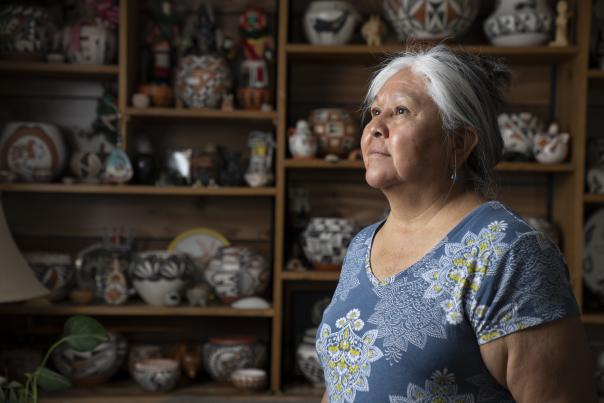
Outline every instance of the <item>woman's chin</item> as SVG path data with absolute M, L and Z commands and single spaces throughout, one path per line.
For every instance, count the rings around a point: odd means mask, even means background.
M 367 170 L 365 175 L 366 183 L 371 187 L 377 189 L 384 189 L 392 185 L 392 178 L 388 178 L 383 173 Z

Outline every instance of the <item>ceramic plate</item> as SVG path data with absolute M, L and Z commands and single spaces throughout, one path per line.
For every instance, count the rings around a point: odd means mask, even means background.
M 168 251 L 178 251 L 187 253 L 195 262 L 196 266 L 201 270 L 205 269 L 220 247 L 226 246 L 230 245 L 229 241 L 221 234 L 210 229 L 204 228 L 196 228 L 185 232 L 176 237 L 168 246 Z
M 583 276 L 585 284 L 591 291 L 601 296 L 604 296 L 604 209 L 600 209 L 589 218 L 585 224 L 584 229 L 584 241 L 583 272 Z

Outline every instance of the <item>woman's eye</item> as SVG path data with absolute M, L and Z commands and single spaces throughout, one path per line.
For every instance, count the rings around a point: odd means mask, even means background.
M 404 107 L 400 106 L 396 108 L 396 114 L 404 114 L 408 112 L 408 109 Z
M 371 109 L 371 114 L 372 118 L 374 116 L 376 116 L 380 114 L 380 110 L 378 109 Z

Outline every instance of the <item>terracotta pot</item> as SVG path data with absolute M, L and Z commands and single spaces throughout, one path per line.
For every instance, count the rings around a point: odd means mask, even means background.
M 552 12 L 549 8 L 547 0 L 523 1 L 525 0 L 498 0 L 496 10 L 485 20 L 483 25 L 486 36 L 495 46 L 534 46 L 543 44 L 547 42 L 549 38 L 553 20 Z
M 348 43 L 352 37 L 355 27 L 360 20 L 360 16 L 352 5 L 344 1 L 312 1 L 304 14 L 304 28 L 307 37 L 312 44 L 323 45 L 342 45 Z
M 213 380 L 225 382 L 230 381 L 232 373 L 238 369 L 263 367 L 266 359 L 266 347 L 250 337 L 242 337 L 240 338 L 214 338 L 204 345 L 203 350 L 203 354 L 204 368 Z
M 309 118 L 309 123 L 313 134 L 319 141 L 319 156 L 324 156 L 328 154 L 334 154 L 339 157 L 344 158 L 358 145 L 357 126 L 348 112 L 343 109 L 335 108 L 321 108 L 312 111 Z
M 316 270 L 324 270 L 335 271 L 339 270 L 345 256 L 347 247 L 355 233 L 355 225 L 352 220 L 339 218 L 327 218 L 317 217 L 310 220 L 308 225 L 302 234 L 302 247 L 307 258 L 313 265 Z

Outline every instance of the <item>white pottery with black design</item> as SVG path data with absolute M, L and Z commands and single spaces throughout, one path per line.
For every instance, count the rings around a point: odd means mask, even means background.
M 148 358 L 134 363 L 134 368 L 133 377 L 144 390 L 152 392 L 166 392 L 172 390 L 180 378 L 181 372 L 179 362 L 175 360 L 166 358 Z
M 74 284 L 75 276 L 75 268 L 72 259 L 68 254 L 58 253 L 36 252 L 28 252 L 23 255 L 38 279 L 50 292 L 48 298 L 52 301 L 59 301 L 65 298 Z
M 63 29 L 63 45 L 66 50 L 68 60 L 72 63 L 83 64 L 100 65 L 114 63 L 117 48 L 117 33 L 115 29 L 102 23 L 90 24 L 81 25 L 81 22 L 77 22 Z
M 165 251 L 148 251 L 137 255 L 131 264 L 130 269 L 130 275 L 132 279 L 134 287 L 143 300 L 150 305 L 159 306 L 170 306 L 179 305 L 181 298 L 181 292 L 189 280 L 194 266 L 187 254 L 179 252 Z
M 51 18 L 48 10 L 44 7 L 38 5 L 18 4 L 19 3 L 26 3 L 22 1 L 14 1 L 15 4 L 7 4 L 0 6 L 0 57 L 21 60 L 42 60 L 50 48 L 53 34 L 56 28 Z
M 265 291 L 268 286 L 270 278 L 270 272 L 268 263 L 264 257 L 258 253 L 248 248 L 227 246 L 220 248 L 215 256 L 210 262 L 204 273 L 206 280 L 214 290 L 217 296 L 225 303 L 231 303 L 241 298 L 260 295 Z
M 527 161 L 531 159 L 533 147 L 533 138 L 541 129 L 541 123 L 537 117 L 529 113 L 503 113 L 498 116 L 498 124 L 504 145 L 502 159 L 506 161 Z
M 349 243 L 356 232 L 356 227 L 354 221 L 350 219 L 341 218 L 315 217 L 310 220 L 306 228 L 302 234 L 302 247 L 307 258 L 317 270 L 339 270 L 344 258 Z
M 411 38 L 430 39 L 452 38 L 463 34 L 470 26 L 477 14 L 478 8 L 478 0 L 383 0 L 383 8 L 385 17 L 392 25 L 400 42 Z
M 228 64 L 224 58 L 216 55 L 205 55 L 199 56 L 192 55 L 184 57 L 180 60 L 176 76 L 176 88 L 177 96 L 187 107 L 194 108 L 218 108 L 221 104 L 223 95 L 230 92 L 232 85 L 232 76 Z
M 553 16 L 548 4 L 547 0 L 498 0 L 496 9 L 484 22 L 483 27 L 486 35 L 492 44 L 499 46 L 535 46 L 545 44 L 549 39 L 553 20 Z
M 304 14 L 304 25 L 306 36 L 312 44 L 319 45 L 343 45 L 349 42 L 354 32 L 355 27 L 360 20 L 360 16 L 354 7 L 350 4 L 344 1 L 312 1 Z
M 108 333 L 109 340 L 97 346 L 94 350 L 85 352 L 79 352 L 69 347 L 67 343 L 62 343 L 53 351 L 52 355 L 53 363 L 60 373 L 69 378 L 76 384 L 98 384 L 107 381 L 118 369 L 127 355 L 127 341 L 121 336 L 114 333 Z
M 250 337 L 239 337 L 233 338 L 222 337 L 210 339 L 203 347 L 203 360 L 204 368 L 213 380 L 224 382 L 229 381 L 233 372 L 238 369 L 245 368 L 261 368 L 265 366 L 266 358 L 266 347 L 255 339 Z
M 47 182 L 57 178 L 62 171 L 66 161 L 67 153 L 63 137 L 58 127 L 49 123 L 27 122 L 11 122 L 6 125 L 0 139 L 0 170 L 8 170 L 16 174 L 20 180 L 28 182 Z
M 296 362 L 304 377 L 316 387 L 325 387 L 323 370 L 318 356 L 315 345 L 317 328 L 310 328 L 305 331 L 303 339 L 296 351 Z
M 79 181 L 86 183 L 99 183 L 104 170 L 104 164 L 100 155 L 94 152 L 77 151 L 71 155 L 70 166 L 72 172 Z

